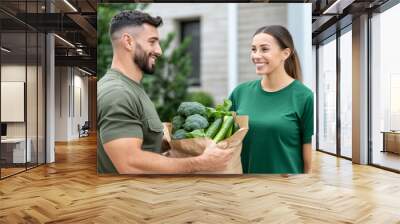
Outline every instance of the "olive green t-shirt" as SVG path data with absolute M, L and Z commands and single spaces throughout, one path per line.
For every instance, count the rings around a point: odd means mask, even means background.
M 119 138 L 139 138 L 143 139 L 142 148 L 144 150 L 160 153 L 163 134 L 163 127 L 154 105 L 144 90 L 142 85 L 136 82 L 114 69 L 110 69 L 98 82 L 97 89 L 97 123 L 98 139 L 97 168 L 99 173 L 118 173 L 112 162 L 104 150 L 103 144 Z
M 311 143 L 314 125 L 313 116 L 313 92 L 300 82 L 295 80 L 285 88 L 275 92 L 268 92 L 262 89 L 261 80 L 257 80 L 244 83 L 235 88 L 230 97 L 233 103 L 232 110 L 236 111 L 239 115 L 249 115 L 249 130 L 244 140 L 241 158 L 244 173 L 304 173 L 304 165 L 302 153 L 302 144 Z

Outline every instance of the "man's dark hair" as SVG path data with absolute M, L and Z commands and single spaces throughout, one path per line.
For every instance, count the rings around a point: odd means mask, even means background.
M 162 25 L 162 21 L 161 17 L 157 16 L 158 17 L 153 17 L 146 13 L 136 10 L 126 10 L 128 11 L 123 11 L 119 13 L 113 17 L 110 23 L 109 32 L 110 36 L 111 36 L 117 31 L 125 27 L 130 26 L 140 26 L 145 23 L 146 23 L 155 27 L 160 27 L 158 26 Z

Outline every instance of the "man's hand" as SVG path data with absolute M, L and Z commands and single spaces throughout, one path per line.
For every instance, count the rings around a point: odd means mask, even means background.
M 222 145 L 220 144 L 216 145 L 213 141 L 205 150 L 202 155 L 201 154 L 198 158 L 200 171 L 219 171 L 225 169 L 233 155 L 234 149 L 230 148 L 223 149 L 221 148 L 226 148 Z

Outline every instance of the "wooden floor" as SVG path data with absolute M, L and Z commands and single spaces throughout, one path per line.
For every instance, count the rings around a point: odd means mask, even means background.
M 24 164 L 18 165 L 18 167 L 13 167 L 1 168 L 1 178 L 3 178 L 19 173 L 24 171 L 28 169 L 32 169 L 38 166 L 36 165 L 38 164 L 30 164 L 28 163 L 26 168 Z
M 387 167 L 398 170 L 400 170 L 400 154 L 393 153 L 391 152 L 387 152 L 375 151 L 373 155 L 373 163 L 379 165 Z
M 313 174 L 292 176 L 288 178 L 274 175 L 228 176 L 224 177 L 206 176 L 183 177 L 179 176 L 113 176 L 99 177 L 96 172 L 96 139 L 92 137 L 68 144 L 56 144 L 56 163 L 39 167 L 0 181 L 0 223 L 173 223 L 320 223 L 400 223 L 400 175 L 368 166 L 352 165 L 350 161 L 333 157 L 319 152 L 314 154 Z
M 18 173 L 22 171 L 25 171 L 26 170 L 25 166 L 24 168 L 1 168 L 1 176 L 2 178 L 5 177 Z

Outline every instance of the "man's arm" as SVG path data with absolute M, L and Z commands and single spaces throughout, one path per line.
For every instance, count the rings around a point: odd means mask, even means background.
M 120 174 L 135 174 L 158 173 L 190 173 L 198 171 L 216 171 L 225 168 L 233 153 L 232 149 L 224 149 L 224 150 L 217 148 L 215 144 L 209 146 L 202 155 L 196 157 L 184 158 L 170 158 L 154 153 L 142 150 L 141 148 L 142 144 L 142 139 L 138 138 L 120 138 L 106 143 L 104 146 L 105 151 Z
M 303 144 L 302 150 L 303 152 L 304 170 L 304 173 L 311 173 L 312 169 L 312 145 L 310 144 Z

